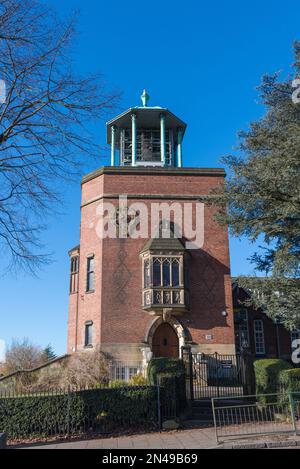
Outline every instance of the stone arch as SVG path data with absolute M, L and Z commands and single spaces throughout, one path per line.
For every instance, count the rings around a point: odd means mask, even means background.
M 181 357 L 181 348 L 186 345 L 186 340 L 187 336 L 185 328 L 183 326 L 175 317 L 171 316 L 165 322 L 162 317 L 155 318 L 150 325 L 146 333 L 145 341 L 149 346 L 152 351 L 152 345 L 153 337 L 158 327 L 162 324 L 167 322 L 173 328 L 176 333 L 179 340 L 179 345 L 180 355 Z

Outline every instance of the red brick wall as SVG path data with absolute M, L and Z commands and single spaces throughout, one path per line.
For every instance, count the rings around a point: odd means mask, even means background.
M 190 175 L 180 171 L 178 175 L 158 174 L 103 174 L 84 183 L 82 187 L 82 214 L 80 244 L 80 272 L 78 306 L 78 345 L 82 348 L 84 324 L 88 319 L 94 322 L 96 343 L 140 343 L 144 341 L 147 329 L 153 318 L 142 309 L 142 265 L 139 254 L 147 240 L 143 239 L 135 240 L 131 239 L 121 240 L 106 239 L 102 241 L 98 238 L 95 229 L 90 227 L 97 221 L 96 210 L 100 198 L 105 194 L 111 203 L 118 204 L 118 200 L 111 195 L 124 194 L 145 196 L 144 200 L 130 199 L 127 204 L 144 201 L 150 208 L 151 202 L 191 202 L 195 204 L 195 200 L 175 200 L 171 198 L 167 200 L 148 200 L 146 195 L 153 195 L 194 196 L 208 194 L 213 187 L 224 182 L 222 176 L 199 175 Z M 201 344 L 234 344 L 231 282 L 229 263 L 228 232 L 213 219 L 214 209 L 206 205 L 205 210 L 205 241 L 203 249 L 191 251 L 190 274 L 190 298 L 191 310 L 182 317 L 181 322 L 187 326 L 194 342 Z M 86 280 L 86 257 L 91 254 L 95 254 L 97 276 L 95 294 L 85 294 Z M 70 306 L 69 335 L 69 352 L 75 340 L 74 324 L 75 318 L 74 301 L 71 297 Z M 227 319 L 221 315 L 224 309 L 229 313 Z M 207 335 L 212 335 L 212 340 L 206 339 Z

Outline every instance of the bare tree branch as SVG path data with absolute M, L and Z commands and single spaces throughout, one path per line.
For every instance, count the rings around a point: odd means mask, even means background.
M 66 23 L 59 20 L 51 9 L 35 0 L 1 0 L 0 9 L 0 78 L 6 82 L 7 95 L 5 103 L 0 104 L 0 248 L 2 257 L 9 256 L 13 266 L 21 267 L 33 271 L 42 263 L 47 261 L 47 257 L 39 253 L 40 244 L 39 238 L 44 225 L 44 217 L 52 211 L 59 198 L 56 189 L 60 180 L 69 180 L 78 173 L 83 157 L 99 157 L 99 147 L 88 130 L 90 123 L 99 120 L 117 104 L 118 94 L 109 92 L 101 76 L 77 76 L 73 69 L 71 58 L 71 47 L 75 32 L 75 16 Z

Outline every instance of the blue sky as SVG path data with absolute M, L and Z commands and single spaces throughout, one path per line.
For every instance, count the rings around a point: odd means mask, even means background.
M 293 60 L 292 42 L 300 37 L 299 25 L 300 5 L 298 1 L 256 0 L 244 2 L 234 0 L 207 2 L 200 1 L 156 0 L 149 2 L 115 0 L 111 2 L 99 0 L 50 0 L 44 2 L 52 5 L 63 15 L 68 15 L 71 10 L 80 9 L 79 26 L 80 35 L 76 39 L 74 54 L 75 67 L 81 72 L 101 71 L 110 87 L 124 91 L 118 111 L 140 104 L 139 97 L 143 88 L 147 88 L 151 97 L 150 103 L 167 107 L 189 124 L 184 144 L 184 166 L 212 167 L 220 166 L 219 160 L 221 156 L 232 151 L 237 142 L 237 132 L 262 115 L 263 110 L 259 103 L 256 88 L 263 74 L 283 70 L 290 73 Z M 18 279 L 9 274 L 1 279 L 1 316 L 0 339 L 10 342 L 12 338 L 28 337 L 34 342 L 44 346 L 51 342 L 57 354 L 63 354 L 66 348 L 69 269 L 68 250 L 79 242 L 80 198 L 80 178 L 76 185 L 64 187 L 64 215 L 51 219 L 43 238 L 47 251 L 53 252 L 53 263 L 45 268 L 36 279 L 22 274 Z M 253 268 L 247 260 L 254 249 L 246 240 L 231 240 L 232 275 L 253 273 Z M 98 140 L 105 144 L 105 122 L 99 122 L 96 131 Z M 109 162 L 104 150 L 93 168 L 86 166 L 83 173 Z

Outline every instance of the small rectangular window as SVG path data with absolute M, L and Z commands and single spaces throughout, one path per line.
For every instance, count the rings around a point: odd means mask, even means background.
M 126 367 L 124 366 L 117 366 L 115 372 L 117 382 L 118 381 L 125 381 L 126 379 Z
M 85 347 L 91 347 L 93 343 L 93 324 L 91 323 L 89 323 L 85 325 Z
M 265 355 L 266 352 L 265 347 L 264 327 L 263 322 L 262 320 L 254 320 L 254 329 L 255 349 L 256 355 Z
M 87 292 L 91 292 L 95 290 L 95 261 L 94 257 L 91 257 L 87 259 Z
M 134 376 L 138 375 L 138 369 L 135 367 L 129 367 L 129 380 L 133 378 Z

